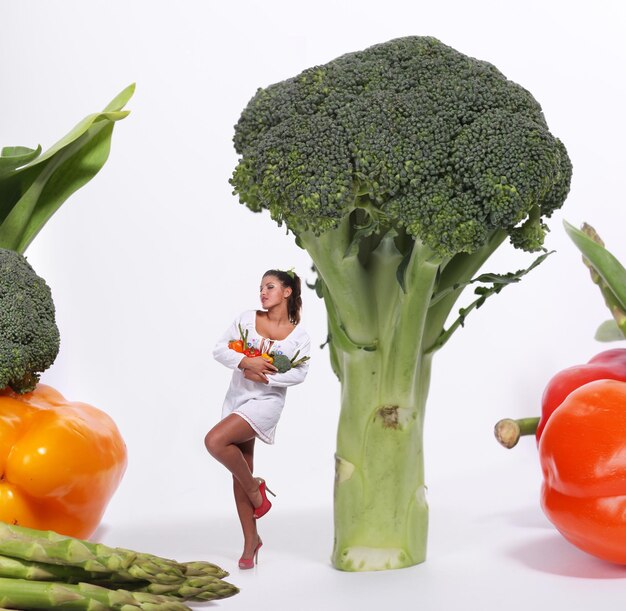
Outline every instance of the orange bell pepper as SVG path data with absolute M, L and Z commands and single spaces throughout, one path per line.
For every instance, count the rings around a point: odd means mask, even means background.
M 0 390 L 0 521 L 56 532 L 85 539 L 93 534 L 126 469 L 127 459 L 126 446 L 113 420 L 104 412 L 84 403 L 69 402 L 53 388 L 40 384 L 32 392 L 19 395 L 8 389 Z
M 231 349 L 239 353 L 243 353 L 244 349 L 244 342 L 241 340 L 233 340 L 228 343 L 229 350 L 230 349 Z
M 566 539 L 581 549 L 602 559 L 626 565 L 626 381 L 603 379 L 586 383 L 570 393 L 549 417 L 539 441 L 539 456 L 544 478 L 541 503 L 545 514 Z

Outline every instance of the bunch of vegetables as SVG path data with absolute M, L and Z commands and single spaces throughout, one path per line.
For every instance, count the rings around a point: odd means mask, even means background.
M 541 418 L 505 419 L 495 425 L 496 438 L 506 447 L 513 447 L 523 435 L 535 434 L 544 479 L 542 487 L 541 504 L 545 514 L 566 539 L 581 549 L 604 560 L 626 564 L 626 349 L 620 348 L 605 351 L 595 356 L 587 363 L 570 367 L 554 375 L 543 393 Z M 600 326 L 595 338 L 606 341 L 626 339 L 626 271 L 619 261 L 608 251 L 593 228 L 587 225 L 579 230 L 566 223 L 566 231 L 583 254 L 583 260 L 590 270 L 592 279 L 599 287 L 613 318 Z
M 86 538 L 94 532 L 111 497 L 125 472 L 127 457 L 125 444 L 115 424 L 108 415 L 92 406 L 68 401 L 56 390 L 38 383 L 40 374 L 54 362 L 59 349 L 59 337 L 51 291 L 26 260 L 24 252 L 46 222 L 68 197 L 97 174 L 108 158 L 114 124 L 129 114 L 123 108 L 133 94 L 134 85 L 123 90 L 103 111 L 87 116 L 68 134 L 43 154 L 41 148 L 4 147 L 0 155 L 0 521 L 51 530 Z
M 229 348 L 246 356 L 251 358 L 260 357 L 266 360 L 277 368 L 278 373 L 284 373 L 297 366 L 307 361 L 311 357 L 305 356 L 298 359 L 299 351 L 296 352 L 294 356 L 290 358 L 283 354 L 270 351 L 266 351 L 255 348 L 248 343 L 248 330 L 243 331 L 241 325 L 238 325 L 240 336 L 238 339 L 231 340 L 228 344 Z
M 15 609 L 41 609 L 64 608 L 83 609 L 91 611 L 112 610 L 189 611 L 183 601 L 209 601 L 229 597 L 239 592 L 236 587 L 222 579 L 229 574 L 216 565 L 205 561 L 181 562 L 153 555 L 63 536 L 51 531 L 43 531 L 0 523 L 0 606 Z
M 335 531 L 332 561 L 336 568 L 353 571 L 395 569 L 425 560 L 428 523 L 423 444 L 424 419 L 433 356 L 464 323 L 469 312 L 483 305 L 486 299 L 519 280 L 528 270 L 507 274 L 477 273 L 507 238 L 517 248 L 530 252 L 542 251 L 547 218 L 565 202 L 573 169 L 564 145 L 551 134 L 540 106 L 530 93 L 507 78 L 491 64 L 467 56 L 431 37 L 407 36 L 347 54 L 256 91 L 235 126 L 234 143 L 239 159 L 230 181 L 241 203 L 254 212 L 264 211 L 295 236 L 296 244 L 310 254 L 316 274 L 315 288 L 327 310 L 329 359 L 342 387 L 335 466 Z M 460 294 L 471 284 L 477 296 L 448 323 Z

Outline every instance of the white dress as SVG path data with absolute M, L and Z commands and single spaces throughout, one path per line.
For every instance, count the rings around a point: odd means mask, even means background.
M 281 353 L 292 359 L 298 350 L 298 358 L 310 355 L 310 339 L 307 333 L 299 323 L 284 340 L 271 340 L 260 335 L 256 329 L 256 310 L 247 310 L 235 319 L 229 328 L 218 341 L 213 351 L 214 358 L 222 364 L 234 370 L 222 409 L 222 418 L 234 413 L 247 421 L 261 440 L 269 444 L 274 444 L 275 432 L 285 401 L 287 387 L 301 383 L 307 375 L 309 364 L 308 360 L 284 373 L 276 373 L 268 375 L 268 384 L 247 380 L 243 372 L 238 366 L 244 355 L 228 348 L 228 341 L 240 339 L 239 324 L 244 332 L 248 332 L 247 340 L 249 345 L 264 352 Z

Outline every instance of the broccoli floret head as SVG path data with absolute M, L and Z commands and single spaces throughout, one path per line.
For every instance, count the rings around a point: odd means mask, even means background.
M 492 65 L 466 56 L 430 37 L 407 37 L 389 41 L 309 69 L 295 77 L 258 90 L 241 115 L 235 128 L 234 145 L 241 158 L 230 181 L 242 202 L 254 211 L 269 210 L 272 218 L 298 235 L 306 231 L 319 235 L 335 227 L 351 213 L 359 225 L 367 222 L 404 231 L 444 257 L 477 251 L 495 231 L 506 230 L 515 246 L 530 251 L 541 249 L 546 228 L 542 220 L 562 205 L 569 190 L 572 167 L 563 143 L 551 135 L 540 107 L 529 92 L 509 80 Z
M 16 252 L 8 249 L 0 249 L 0 388 L 10 387 L 16 392 L 21 393 L 32 391 L 39 379 L 39 374 L 48 368 L 54 361 L 58 353 L 60 340 L 59 333 L 55 320 L 55 309 L 50 290 L 44 280 L 38 276 L 24 257 Z
M 277 369 L 279 373 L 284 373 L 288 371 L 293 367 L 291 361 L 287 355 L 279 354 L 274 356 L 273 364 Z

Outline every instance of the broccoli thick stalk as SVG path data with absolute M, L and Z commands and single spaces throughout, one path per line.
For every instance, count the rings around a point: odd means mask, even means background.
M 521 277 L 546 257 L 545 253 L 526 270 L 505 275 L 475 274 L 508 236 L 514 246 L 530 252 L 542 250 L 546 227 L 542 220 L 562 205 L 569 189 L 572 167 L 563 144 L 550 134 L 539 105 L 528 92 L 505 78 L 494 66 L 463 55 L 432 38 L 410 37 L 390 41 L 305 71 L 297 77 L 259 90 L 244 110 L 235 130 L 235 146 L 241 157 L 231 181 L 242 203 L 254 211 L 268 210 L 275 221 L 285 224 L 312 258 L 317 275 L 315 287 L 327 307 L 331 364 L 341 383 L 341 408 L 336 459 L 334 566 L 346 570 L 378 570 L 409 566 L 425 560 L 428 516 L 424 482 L 423 425 L 433 355 L 463 323 L 468 313 L 490 296 Z M 463 288 L 474 282 L 489 285 L 476 287 L 477 298 L 450 324 L 446 323 Z

